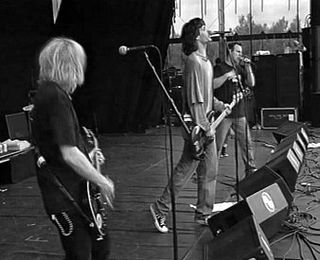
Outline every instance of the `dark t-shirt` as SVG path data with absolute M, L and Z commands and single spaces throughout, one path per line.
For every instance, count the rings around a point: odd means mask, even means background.
M 34 108 L 32 114 L 33 122 L 32 120 L 33 134 L 36 145 L 40 152 L 47 162 L 47 166 L 39 171 L 38 175 L 39 185 L 41 189 L 46 209 L 50 213 L 55 213 L 63 211 L 75 209 L 71 202 L 66 197 L 52 182 L 52 179 L 48 171 L 55 175 L 60 181 L 73 198 L 73 199 L 79 203 L 81 202 L 81 193 L 85 193 L 85 180 L 71 169 L 64 161 L 60 151 L 59 146 L 64 145 L 76 146 L 86 154 L 84 143 L 80 134 L 80 128 L 78 122 L 77 116 L 74 110 L 70 97 L 55 83 L 46 81 L 40 84 L 34 102 Z
M 225 103 L 231 103 L 233 98 L 233 94 L 241 89 L 237 82 L 232 82 L 232 80 L 226 80 L 223 85 L 219 88 L 215 89 L 215 97 Z M 232 110 L 231 114 L 226 117 L 241 117 L 245 116 L 245 106 L 244 99 L 238 101 L 238 102 Z M 220 64 L 215 66 L 214 69 L 214 77 L 217 78 L 233 70 L 233 67 L 224 62 Z M 241 76 L 241 81 L 244 88 L 245 86 L 244 80 L 246 77 L 246 73 L 243 67 L 239 66 L 237 66 L 237 71 L 240 76 Z

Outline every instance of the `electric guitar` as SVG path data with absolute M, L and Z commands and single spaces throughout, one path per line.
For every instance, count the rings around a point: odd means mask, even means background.
M 97 240 L 102 240 L 104 235 L 106 235 L 107 221 L 107 202 L 106 198 L 102 195 L 98 186 L 88 181 L 86 183 L 86 198 L 84 199 L 85 207 L 89 208 L 89 212 L 93 223 L 93 226 L 92 226 L 97 234 Z M 98 141 L 93 132 L 89 129 L 82 127 L 85 134 L 86 134 L 87 140 L 89 144 L 93 145 L 93 149 L 99 149 Z M 97 156 L 94 156 L 92 163 L 97 170 L 97 171 L 101 173 L 100 164 Z
M 204 158 L 206 146 L 213 141 L 213 137 L 211 139 L 206 136 L 205 132 L 200 126 L 196 125 L 192 128 L 192 129 L 190 133 L 191 145 L 191 150 L 194 158 L 198 160 L 200 160 Z M 211 124 L 211 129 L 216 129 L 223 120 L 228 114 L 228 108 L 224 109 L 226 110 L 223 110 L 216 120 L 214 120 L 214 111 L 210 111 L 207 115 L 208 120 Z M 244 97 L 245 93 L 239 92 L 233 95 L 233 99 L 229 106 L 230 106 L 231 111 L 235 105 Z

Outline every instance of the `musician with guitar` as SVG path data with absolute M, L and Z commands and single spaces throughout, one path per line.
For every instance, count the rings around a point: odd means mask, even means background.
M 112 207 L 112 202 L 114 195 L 114 185 L 111 179 L 101 174 L 98 166 L 104 159 L 95 141 L 92 152 L 88 150 L 82 137 L 76 113 L 72 104 L 71 95 L 84 81 L 84 72 L 86 64 L 86 55 L 81 45 L 68 38 L 52 38 L 41 51 L 39 58 L 40 69 L 38 90 L 34 100 L 34 106 L 31 117 L 33 138 L 36 146 L 41 156 L 38 162 L 39 169 L 37 173 L 38 181 L 46 211 L 51 220 L 57 227 L 65 254 L 67 259 L 86 260 L 90 259 L 103 260 L 107 259 L 109 254 L 109 241 L 105 223 L 107 206 Z
M 197 223 L 206 226 L 208 217 L 212 214 L 212 211 L 215 200 L 216 185 L 218 168 L 218 163 L 215 139 L 215 130 L 212 126 L 206 114 L 212 110 L 213 90 L 213 68 L 211 62 L 207 56 L 206 49 L 207 45 L 211 40 L 207 31 L 203 20 L 199 18 L 192 19 L 183 26 L 181 38 L 183 52 L 187 55 L 185 63 L 184 74 L 184 98 L 186 102 L 185 112 L 189 113 L 194 124 L 201 131 L 196 131 L 196 136 L 198 132 L 203 132 L 205 141 L 204 150 L 198 155 L 193 153 L 195 144 L 188 132 L 183 129 L 184 146 L 181 158 L 175 168 L 169 181 L 162 194 L 154 203 L 150 205 L 150 209 L 156 229 L 160 232 L 165 233 L 169 230 L 166 223 L 166 218 L 171 208 L 171 192 L 173 189 L 175 198 L 180 191 L 189 180 L 194 172 L 197 172 L 198 182 L 198 199 L 194 218 Z M 222 110 L 226 107 L 224 103 L 215 100 L 216 106 Z
M 243 94 L 240 99 L 236 100 L 237 103 L 233 109 L 231 114 L 226 117 L 216 129 L 216 134 L 218 154 L 220 156 L 221 151 L 230 127 L 234 130 L 237 140 L 241 150 L 242 158 L 244 162 L 246 176 L 254 172 L 256 168 L 252 141 L 248 124 L 246 117 L 246 112 L 245 99 L 251 89 L 255 84 L 255 79 L 251 65 L 251 61 L 247 58 L 243 57 L 241 44 L 236 42 L 228 45 L 226 61 L 219 64 L 214 67 L 215 78 L 214 81 L 215 95 L 221 101 L 229 103 L 233 98 L 235 94 L 240 92 Z

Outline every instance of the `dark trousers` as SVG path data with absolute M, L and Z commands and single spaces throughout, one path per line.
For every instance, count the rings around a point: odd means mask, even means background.
M 80 215 L 63 213 L 55 215 L 56 219 L 52 222 L 57 226 L 62 244 L 64 250 L 66 255 L 66 260 L 104 260 L 108 259 L 109 254 L 110 250 L 109 239 L 107 235 L 101 240 L 97 240 L 96 236 L 88 225 Z

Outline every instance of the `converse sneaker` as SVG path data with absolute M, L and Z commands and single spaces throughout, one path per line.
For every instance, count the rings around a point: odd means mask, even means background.
M 160 214 L 156 213 L 156 211 L 153 204 L 151 204 L 150 207 L 150 211 L 152 215 L 154 222 L 154 224 L 158 231 L 162 233 L 167 233 L 169 230 L 165 222 L 166 220 L 165 216 L 161 216 Z

